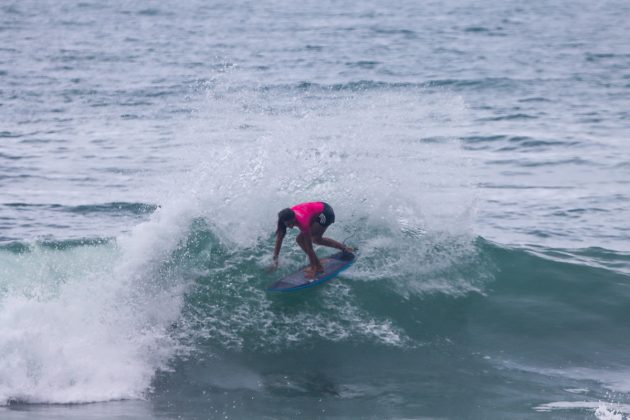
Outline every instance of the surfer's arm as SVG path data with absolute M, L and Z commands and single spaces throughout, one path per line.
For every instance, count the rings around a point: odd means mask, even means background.
M 276 235 L 276 241 L 273 256 L 273 266 L 275 269 L 278 265 L 278 259 L 280 251 L 285 234 L 284 232 L 279 231 Z

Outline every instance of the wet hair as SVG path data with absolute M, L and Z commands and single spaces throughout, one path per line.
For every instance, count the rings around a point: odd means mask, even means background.
M 285 222 L 290 221 L 296 218 L 295 212 L 289 208 L 285 208 L 278 213 L 278 220 L 276 234 L 280 233 L 285 234 L 286 232 L 286 227 Z

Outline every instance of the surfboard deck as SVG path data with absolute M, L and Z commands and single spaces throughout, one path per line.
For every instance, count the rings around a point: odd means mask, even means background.
M 356 261 L 356 255 L 351 253 L 339 252 L 327 257 L 320 259 L 325 272 L 319 273 L 314 279 L 308 279 L 305 274 L 304 269 L 309 266 L 303 267 L 298 271 L 285 277 L 268 287 L 267 291 L 282 292 L 296 291 L 315 286 L 326 282 L 332 279 L 349 267 Z

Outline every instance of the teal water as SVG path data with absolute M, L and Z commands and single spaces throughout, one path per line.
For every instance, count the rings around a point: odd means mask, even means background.
M 415 2 L 211 3 L 192 0 L 139 5 L 122 2 L 6 2 L 0 5 L 0 415 L 4 418 L 379 418 L 577 418 L 624 419 L 630 417 L 630 361 L 627 353 L 630 281 L 629 174 L 630 10 L 626 2 Z M 291 233 L 283 247 L 280 272 L 269 274 L 276 212 L 290 204 L 320 198 L 332 204 L 338 217 L 328 234 L 360 248 L 362 257 L 339 278 L 315 289 L 280 296 L 264 292 L 268 284 L 305 263 Z

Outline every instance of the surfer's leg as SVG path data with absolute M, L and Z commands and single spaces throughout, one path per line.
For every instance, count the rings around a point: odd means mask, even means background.
M 304 252 L 306 253 L 309 258 L 309 266 L 304 270 L 307 278 L 312 279 L 320 272 L 324 272 L 320 262 L 316 259 L 317 257 L 313 255 L 315 259 L 313 259 L 307 250 L 305 236 L 301 233 L 297 235 L 296 241 Z
M 337 249 L 350 252 L 349 247 L 347 247 L 340 243 L 339 242 L 327 237 L 322 237 L 318 239 L 313 238 L 313 242 L 319 245 L 320 245 Z
M 296 241 L 304 252 L 306 253 L 309 258 L 309 261 L 312 267 L 320 266 L 319 265 L 319 263 L 316 256 L 315 256 L 313 252 L 313 255 L 309 255 L 309 252 L 306 245 L 306 240 L 303 234 L 301 233 L 297 235 Z
M 352 252 L 352 250 L 348 247 L 343 244 L 336 241 L 332 239 L 327 237 L 322 237 L 328 226 L 322 226 L 316 223 L 314 223 L 311 228 L 311 233 L 314 243 L 320 245 L 337 249 L 348 252 Z
M 304 252 L 308 254 L 304 241 L 305 241 L 304 237 L 302 233 L 299 233 L 297 236 L 296 241 L 300 247 Z
M 335 222 L 335 215 L 332 207 L 325 203 L 324 204 L 324 210 L 311 226 L 311 234 L 313 243 L 320 245 L 337 249 L 346 252 L 352 253 L 354 251 L 345 245 L 327 237 L 322 236 L 329 226 Z

